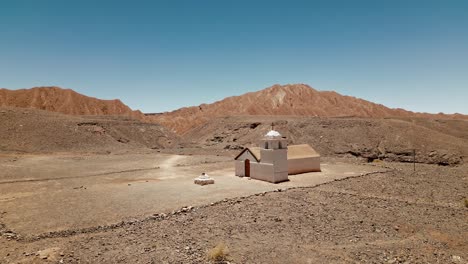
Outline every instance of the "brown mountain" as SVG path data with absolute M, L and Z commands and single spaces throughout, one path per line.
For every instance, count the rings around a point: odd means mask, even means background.
M 29 89 L 12 90 L 4 89 L 0 89 L 0 107 L 11 107 L 32 108 L 56 112 L 73 115 L 114 115 L 131 117 L 143 120 L 144 116 L 140 111 L 134 111 L 117 99 L 113 100 L 103 100 L 83 95 L 76 92 L 70 89 L 64 89 L 57 87 L 37 87 Z
M 361 99 L 349 96 L 344 96 L 332 91 L 318 91 L 305 84 L 289 84 L 287 85 L 275 85 L 260 91 L 247 93 L 243 95 L 230 97 L 211 104 L 203 104 L 199 106 L 182 108 L 171 112 L 147 115 L 148 119 L 170 128 L 175 132 L 179 134 L 183 134 L 196 127 L 216 117 L 242 115 L 284 115 L 307 116 L 334 117 L 354 116 L 355 117 L 406 117 L 410 116 L 429 117 L 445 117 L 466 119 L 468 116 L 458 114 L 452 115 L 439 114 L 435 115 L 423 113 L 416 113 L 400 109 L 393 109 Z

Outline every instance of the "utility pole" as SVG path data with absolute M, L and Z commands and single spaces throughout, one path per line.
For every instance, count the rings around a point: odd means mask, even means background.
M 415 118 L 412 118 L 411 121 L 412 126 L 411 124 L 412 138 L 410 143 L 413 149 L 413 170 L 414 174 L 416 170 L 416 146 L 415 141 L 416 143 L 415 137 L 416 139 L 416 133 L 415 129 L 416 125 Z

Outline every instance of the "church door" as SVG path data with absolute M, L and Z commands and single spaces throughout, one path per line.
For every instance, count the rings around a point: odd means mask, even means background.
M 245 175 L 246 177 L 250 177 L 250 161 L 251 160 L 247 159 L 245 161 Z

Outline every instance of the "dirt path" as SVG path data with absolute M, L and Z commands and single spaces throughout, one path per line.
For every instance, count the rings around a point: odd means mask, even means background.
M 162 163 L 160 167 L 165 169 L 169 169 L 169 170 L 174 168 L 179 163 L 176 163 L 184 158 L 184 156 L 180 155 L 172 155 L 166 160 Z
M 178 166 L 180 161 L 184 160 L 184 156 L 180 155 L 172 155 L 160 165 L 162 175 L 157 178 L 160 180 L 165 180 L 174 179 L 180 177 L 179 173 L 176 172 L 178 168 L 176 167 Z

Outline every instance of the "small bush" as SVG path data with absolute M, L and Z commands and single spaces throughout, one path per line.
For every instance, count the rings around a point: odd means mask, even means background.
M 215 247 L 208 251 L 208 260 L 216 262 L 225 261 L 227 260 L 228 252 L 228 251 L 224 243 L 220 243 Z
M 467 209 L 468 207 L 468 199 L 464 199 L 464 204 Z

